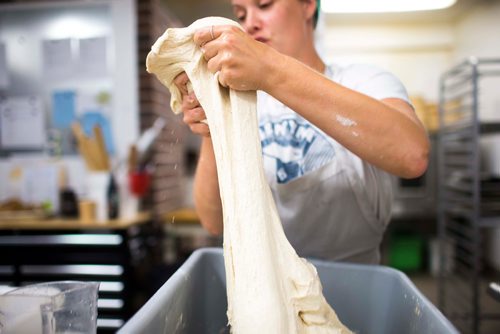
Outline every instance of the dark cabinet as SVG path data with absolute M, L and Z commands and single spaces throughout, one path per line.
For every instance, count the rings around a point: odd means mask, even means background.
M 20 286 L 40 282 L 67 280 L 96 281 L 100 282 L 98 306 L 98 332 L 115 331 L 136 311 L 152 292 L 147 291 L 147 276 L 152 265 L 153 255 L 157 246 L 157 234 L 150 222 L 144 220 L 120 225 L 77 227 L 68 222 L 69 228 L 62 226 L 65 222 L 61 221 L 57 228 L 41 229 L 27 226 L 0 230 L 0 285 Z M 38 225 L 44 225 L 42 220 Z

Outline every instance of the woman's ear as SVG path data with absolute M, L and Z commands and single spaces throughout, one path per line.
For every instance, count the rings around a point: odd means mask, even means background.
M 303 6 L 305 18 L 312 21 L 314 17 L 316 11 L 317 5 L 317 0 L 301 0 Z

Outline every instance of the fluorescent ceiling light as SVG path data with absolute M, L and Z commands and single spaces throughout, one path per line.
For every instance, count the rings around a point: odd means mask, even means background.
M 456 3 L 456 0 L 325 0 L 321 1 L 321 9 L 327 13 L 369 13 L 398 12 L 418 11 L 443 9 L 451 6 Z

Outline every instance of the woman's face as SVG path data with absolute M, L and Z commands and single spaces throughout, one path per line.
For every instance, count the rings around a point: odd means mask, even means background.
M 312 17 L 314 13 L 315 4 L 315 0 L 231 0 L 234 14 L 247 33 L 260 42 L 266 43 L 280 52 L 288 55 L 294 57 L 298 56 L 304 46 L 310 44 L 305 42 L 312 37 Z

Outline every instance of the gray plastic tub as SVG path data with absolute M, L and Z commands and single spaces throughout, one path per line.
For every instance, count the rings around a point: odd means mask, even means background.
M 396 270 L 382 266 L 360 265 L 318 261 L 311 261 L 316 267 L 320 276 L 325 297 L 337 313 L 342 322 L 357 333 L 400 333 L 459 333 L 433 304 L 424 297 L 404 274 Z M 225 284 L 225 275 L 222 249 L 214 248 L 206 248 L 195 251 L 179 269 L 131 319 L 122 327 L 119 333 L 199 333 L 228 333 L 226 312 L 227 306 Z

